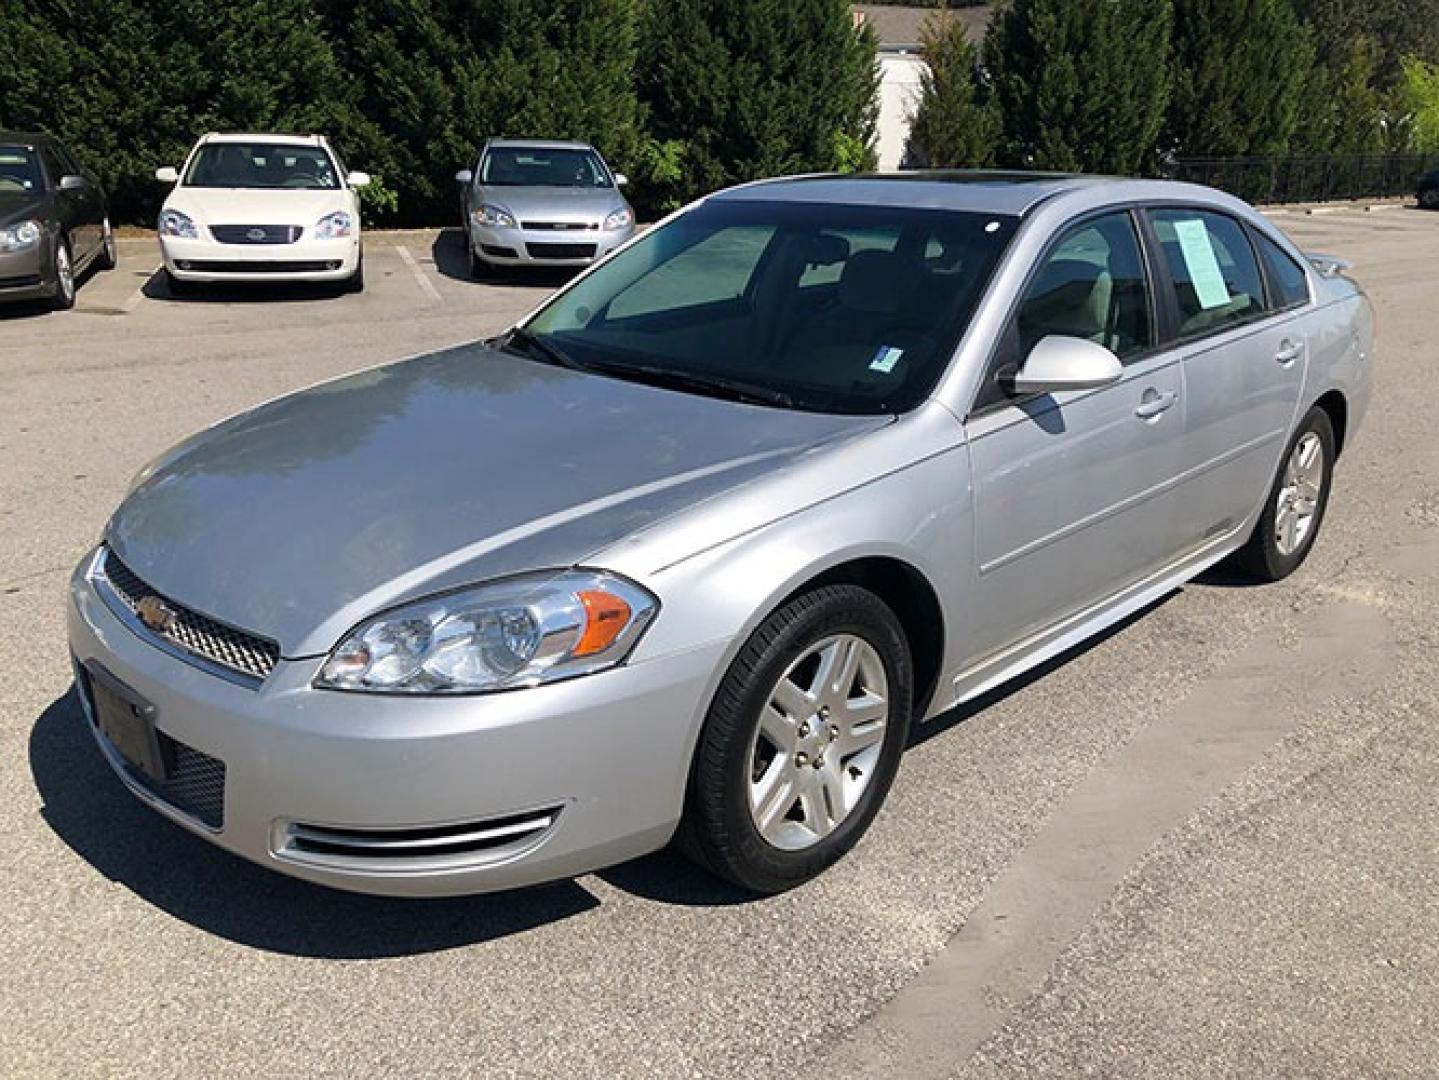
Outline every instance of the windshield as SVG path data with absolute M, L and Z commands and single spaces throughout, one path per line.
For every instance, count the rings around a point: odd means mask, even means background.
M 820 411 L 873 414 L 902 411 L 922 402 L 938 380 L 1019 220 L 1010 216 L 888 207 L 749 201 L 708 202 L 644 236 L 553 300 L 524 327 L 524 336 L 551 357 L 604 373 L 705 392 Z
M 588 149 L 566 148 L 545 149 L 510 147 L 497 147 L 489 150 L 482 160 L 479 172 L 481 185 L 519 187 L 517 186 L 607 188 L 613 186 L 609 173 L 596 152 Z
M 205 144 L 192 158 L 183 181 L 185 186 L 201 188 L 222 188 L 332 190 L 340 188 L 338 171 L 329 153 L 323 147 L 264 143 L 226 143 Z
M 0 146 L 0 192 L 27 192 L 43 190 L 45 186 L 43 173 L 37 153 L 28 147 L 12 146 Z

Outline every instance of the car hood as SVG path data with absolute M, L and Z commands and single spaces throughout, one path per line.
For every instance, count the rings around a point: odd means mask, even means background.
M 723 401 L 550 367 L 474 344 L 360 373 L 276 400 L 204 431 L 153 462 L 111 520 L 105 538 L 126 564 L 159 593 L 216 619 L 278 641 L 284 656 L 324 654 L 359 619 L 404 600 L 522 571 L 569 566 L 649 525 L 773 470 L 810 447 L 885 424 L 885 418 L 811 414 Z
M 0 226 L 4 226 L 32 218 L 45 218 L 47 210 L 48 194 L 44 192 L 17 192 L 5 191 L 0 193 Z
M 627 205 L 616 188 L 482 186 L 479 193 L 481 201 L 507 209 L 520 221 L 563 222 L 594 222 Z
M 311 228 L 323 215 L 350 207 L 350 196 L 348 190 L 256 189 L 203 188 L 181 187 L 175 189 L 165 203 L 165 209 L 178 211 L 203 224 L 291 224 Z

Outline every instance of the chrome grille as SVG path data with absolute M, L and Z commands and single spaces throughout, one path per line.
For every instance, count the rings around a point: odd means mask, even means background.
M 303 227 L 294 225 L 211 225 L 210 230 L 216 241 L 226 244 L 268 244 L 273 245 L 292 244 L 298 241 L 303 233 Z
M 229 627 L 181 605 L 153 590 L 134 574 L 110 549 L 106 548 L 100 570 L 117 599 L 126 606 L 146 633 L 169 642 L 182 650 L 232 671 L 261 681 L 269 675 L 279 660 L 279 648 L 275 642 Z M 139 604 L 148 598 L 159 600 L 174 614 L 169 626 L 162 632 L 153 629 L 139 620 Z
M 594 231 L 599 229 L 598 223 L 573 222 L 545 222 L 523 221 L 520 227 L 527 230 L 546 231 Z

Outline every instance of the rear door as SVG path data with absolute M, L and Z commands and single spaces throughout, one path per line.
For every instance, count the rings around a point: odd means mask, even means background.
M 1284 260 L 1267 273 L 1259 237 L 1233 216 L 1205 208 L 1155 208 L 1149 212 L 1161 259 L 1162 286 L 1172 309 L 1172 333 L 1183 360 L 1187 396 L 1185 462 L 1184 543 L 1191 548 L 1232 532 L 1243 524 L 1267 492 L 1295 414 L 1309 356 L 1302 315 L 1309 298 L 1305 273 L 1269 240 L 1270 257 Z
M 1060 235 L 1039 263 L 1014 314 L 966 425 L 974 486 L 977 574 L 971 617 L 976 660 L 1018 642 L 1144 578 L 1175 557 L 1177 547 L 1175 482 L 1181 470 L 1185 404 L 1184 378 L 1178 355 L 1161 348 L 1152 289 L 1137 219 L 1129 210 L 1118 210 L 1082 220 Z M 1052 334 L 1087 338 L 1111 349 L 1125 365 L 1122 381 L 1102 389 L 1017 398 L 1005 394 L 1004 377 L 1040 338 Z

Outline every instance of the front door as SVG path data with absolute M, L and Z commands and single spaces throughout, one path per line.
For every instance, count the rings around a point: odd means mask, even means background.
M 976 580 L 969 620 L 971 661 L 979 662 L 1141 579 L 1175 558 L 1180 545 L 1178 480 L 1185 424 L 1184 373 L 1179 354 L 1160 348 L 1152 292 L 1135 221 L 1126 210 L 1083 221 L 1060 238 L 1040 264 L 1018 308 L 987 383 L 967 424 L 976 526 Z M 1003 394 L 1003 376 L 1039 339 L 1052 334 L 1085 338 L 1108 347 L 1125 365 L 1121 382 L 1100 389 L 1014 399 Z

